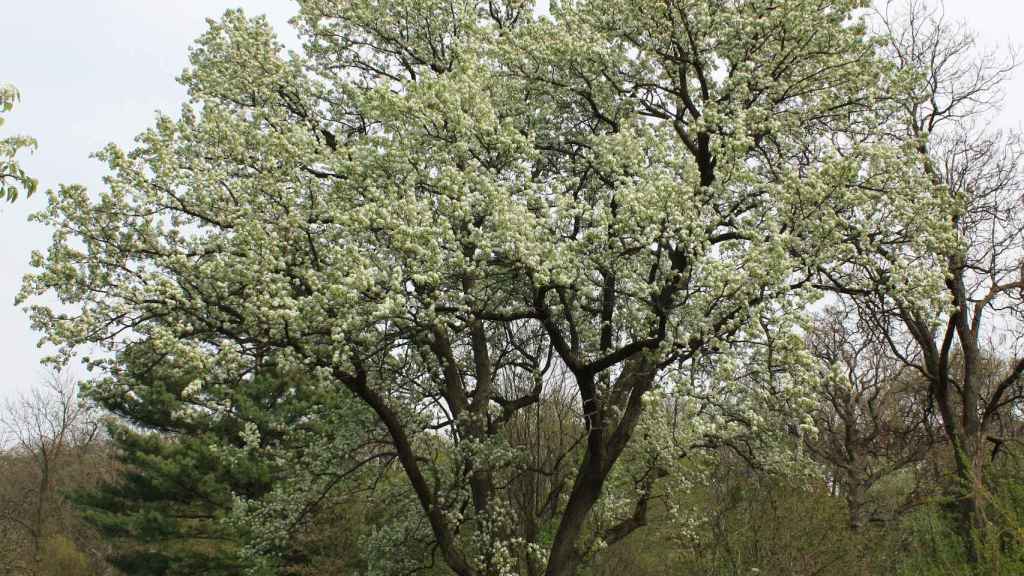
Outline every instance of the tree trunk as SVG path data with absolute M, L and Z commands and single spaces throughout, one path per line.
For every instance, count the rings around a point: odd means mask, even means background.
M 846 499 L 848 506 L 849 521 L 850 529 L 855 532 L 860 530 L 865 524 L 864 512 L 866 499 L 866 487 L 864 482 L 851 478 L 848 488 Z
M 962 541 L 966 560 L 974 566 L 979 561 L 978 538 L 984 528 L 983 510 L 984 496 L 981 455 L 977 440 L 966 438 L 961 438 L 953 442 L 957 476 L 957 494 L 958 531 Z

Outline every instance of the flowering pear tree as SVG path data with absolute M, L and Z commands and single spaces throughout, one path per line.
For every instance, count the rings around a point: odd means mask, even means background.
M 29 195 L 37 189 L 37 181 L 27 175 L 14 158 L 20 150 L 33 150 L 37 144 L 33 138 L 26 136 L 11 136 L 0 139 L 0 195 L 5 196 L 8 201 L 15 201 L 19 194 L 19 190 L 23 190 Z M 20 97 L 18 90 L 11 85 L 0 85 L 0 128 L 5 123 L 2 114 L 10 112 Z
M 740 429 L 770 422 L 760 411 L 776 402 L 797 405 L 812 368 L 799 344 L 800 311 L 817 296 L 811 278 L 837 260 L 873 264 L 870 246 L 907 246 L 922 254 L 946 243 L 945 200 L 920 167 L 918 142 L 899 129 L 888 93 L 913 80 L 889 64 L 861 20 L 862 0 L 586 0 L 551 3 L 549 14 L 537 15 L 531 2 L 510 0 L 301 0 L 294 22 L 305 41 L 302 53 L 285 54 L 265 21 L 229 12 L 198 40 L 182 78 L 190 97 L 177 119 L 162 115 L 129 152 L 110 145 L 100 156 L 111 166 L 107 189 L 96 198 L 73 186 L 54 194 L 38 219 L 55 230 L 49 252 L 36 255 L 21 298 L 53 293 L 75 312 L 33 305 L 31 317 L 64 359 L 86 346 L 104 351 L 89 361 L 101 375 L 92 385 L 106 395 L 132 394 L 124 363 L 200 375 L 189 387 L 189 409 L 202 416 L 232 407 L 217 399 L 271 362 L 278 371 L 300 370 L 326 391 L 343 389 L 371 410 L 388 439 L 440 557 L 459 576 L 510 574 L 572 575 L 592 553 L 645 525 L 653 491 L 672 477 L 680 455 L 671 431 L 650 407 L 665 393 L 678 398 L 685 434 L 727 442 Z M 580 443 L 566 448 L 564 482 L 543 514 L 544 528 L 525 532 L 507 487 L 530 470 L 510 430 L 529 422 L 525 411 L 565 397 L 572 396 Z M 941 280 L 897 260 L 884 262 L 895 286 L 910 298 Z M 254 443 L 273 422 L 248 427 Z

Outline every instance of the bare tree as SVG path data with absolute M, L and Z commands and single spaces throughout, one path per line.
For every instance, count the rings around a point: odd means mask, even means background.
M 813 414 L 819 434 L 805 437 L 805 445 L 814 459 L 828 467 L 833 482 L 847 502 L 851 529 L 857 530 L 868 522 L 888 520 L 893 514 L 907 510 L 919 501 L 918 485 L 898 503 L 885 503 L 869 495 L 872 488 L 881 481 L 911 470 L 924 459 L 937 440 L 933 419 L 925 408 L 927 399 L 920 389 L 920 377 L 892 354 L 884 340 L 877 338 L 869 325 L 859 319 L 853 306 L 841 304 L 827 309 L 818 319 L 808 336 L 808 346 L 826 374 L 817 390 L 819 405 Z
M 1024 184 L 1020 168 L 1024 153 L 1020 134 L 989 129 L 986 123 L 1000 108 L 1003 84 L 1018 64 L 1015 54 L 980 50 L 971 32 L 946 20 L 940 10 L 912 0 L 900 10 L 886 10 L 880 18 L 891 40 L 888 49 L 895 64 L 913 77 L 913 88 L 899 96 L 907 118 L 901 122 L 918 141 L 919 150 L 926 159 L 921 169 L 939 193 L 948 195 L 948 201 L 960 207 L 951 220 L 956 232 L 955 246 L 937 248 L 946 277 L 944 293 L 932 295 L 948 303 L 935 309 L 892 296 L 889 276 L 828 273 L 827 285 L 855 301 L 863 316 L 886 343 L 891 355 L 923 379 L 954 457 L 961 534 L 968 559 L 977 561 L 976 532 L 985 526 L 982 505 L 985 491 L 983 473 L 988 441 L 1006 408 L 1024 399 L 1024 339 L 1021 330 L 1024 313 L 1024 272 L 1021 248 L 1024 237 L 1024 216 L 1020 203 Z M 882 249 L 881 255 L 895 259 L 896 254 Z M 922 265 L 932 261 L 922 255 Z
M 47 539 L 70 532 L 73 515 L 60 491 L 64 488 L 82 484 L 90 474 L 95 475 L 95 467 L 88 465 L 98 445 L 100 426 L 95 411 L 79 399 L 77 381 L 65 374 L 54 373 L 43 384 L 18 399 L 9 401 L 0 411 L 0 470 L 0 532 L 7 534 L 27 549 L 16 550 L 16 559 L 23 565 L 13 573 L 34 574 L 42 560 Z

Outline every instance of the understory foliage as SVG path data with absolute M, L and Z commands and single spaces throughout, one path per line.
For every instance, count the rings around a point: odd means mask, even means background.
M 105 190 L 94 194 L 74 185 L 55 191 L 36 219 L 54 230 L 50 249 L 36 255 L 20 297 L 62 363 L 88 350 L 89 396 L 128 421 L 111 429 L 129 474 L 85 501 L 93 520 L 110 533 L 148 543 L 118 560 L 130 572 L 175 573 L 186 559 L 264 575 L 314 566 L 332 513 L 375 519 L 359 539 L 370 575 L 449 570 L 460 576 L 568 575 L 596 567 L 658 513 L 681 535 L 697 536 L 711 522 L 694 494 L 724 453 L 762 474 L 802 471 L 804 439 L 814 434 L 822 365 L 806 348 L 807 308 L 840 279 L 846 292 L 883 289 L 887 300 L 927 315 L 943 310 L 944 259 L 960 245 L 951 221 L 961 208 L 932 170 L 926 138 L 903 105 L 927 84 L 926 70 L 893 60 L 883 37 L 867 31 L 865 0 L 586 0 L 554 2 L 544 15 L 524 0 L 300 0 L 294 21 L 303 50 L 286 54 L 265 19 L 229 11 L 196 42 L 181 80 L 190 95 L 177 117 L 160 116 L 129 151 L 110 145 L 98 155 L 111 168 Z M 343 506 L 362 491 L 371 495 L 364 508 Z

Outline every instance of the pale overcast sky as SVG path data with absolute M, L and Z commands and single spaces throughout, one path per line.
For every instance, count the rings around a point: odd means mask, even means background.
M 0 131 L 0 136 L 21 133 L 33 135 L 40 142 L 37 153 L 23 156 L 24 169 L 39 179 L 43 191 L 60 183 L 80 183 L 95 191 L 101 188 L 102 166 L 88 156 L 111 141 L 127 147 L 136 133 L 150 125 L 156 111 L 177 112 L 185 92 L 174 80 L 185 65 L 189 43 L 205 29 L 205 18 L 216 18 L 229 8 L 241 7 L 251 14 L 266 13 L 282 34 L 293 39 L 287 21 L 293 12 L 293 2 L 283 0 L 0 0 L 0 83 L 12 83 L 22 91 L 22 101 Z M 31 331 L 26 315 L 12 304 L 31 251 L 47 248 L 48 231 L 26 222 L 26 216 L 44 206 L 44 194 L 0 206 L 0 327 L 0 400 L 40 383 L 38 335 Z M 965 20 L 978 34 L 983 43 L 993 45 L 1024 44 L 1020 23 L 1024 21 L 1024 0 L 946 0 L 946 12 L 952 18 Z M 1009 86 L 1002 123 L 1017 128 L 1024 119 L 1024 70 Z

